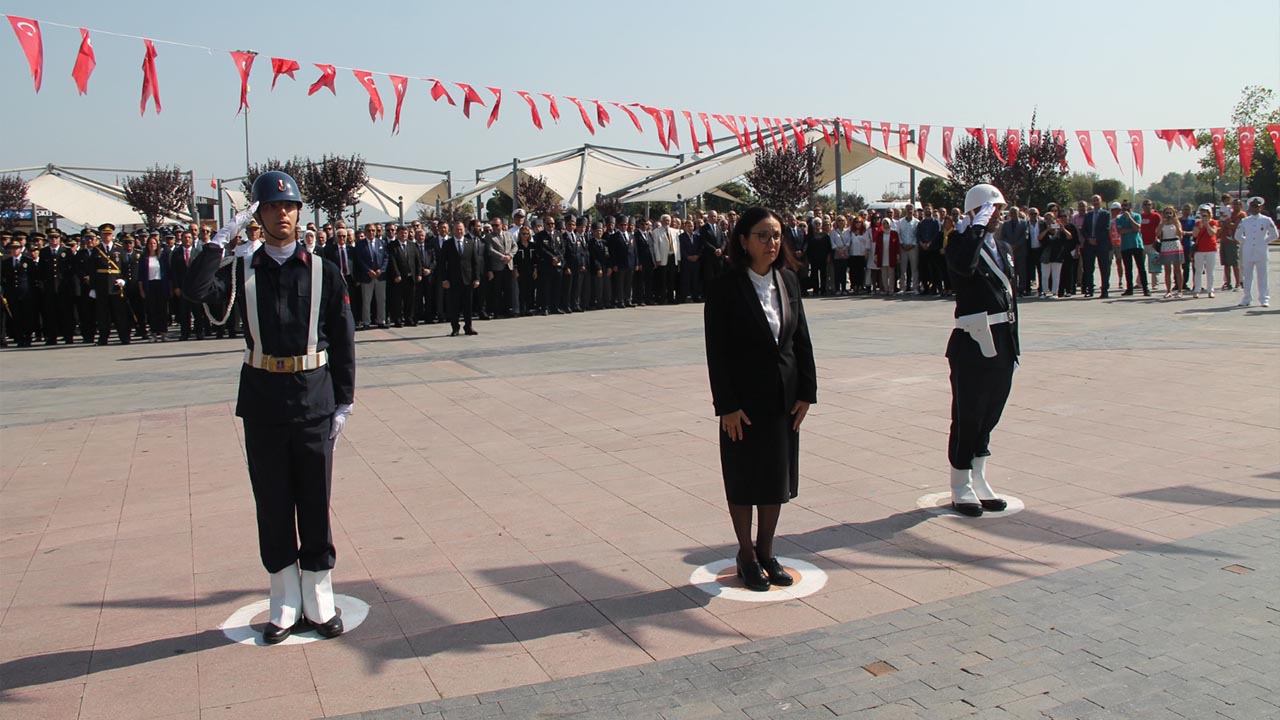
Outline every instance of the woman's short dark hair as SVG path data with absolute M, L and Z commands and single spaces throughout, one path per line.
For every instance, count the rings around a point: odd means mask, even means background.
M 749 236 L 752 228 L 764 220 L 772 217 L 784 231 L 786 227 L 780 215 L 774 210 L 759 206 L 754 206 L 743 212 L 730 233 L 727 250 L 731 265 L 736 268 L 747 268 L 750 264 L 750 254 L 743 248 L 740 238 Z M 778 256 L 773 266 L 777 268 L 788 267 L 794 270 L 795 266 L 793 250 L 784 235 Z

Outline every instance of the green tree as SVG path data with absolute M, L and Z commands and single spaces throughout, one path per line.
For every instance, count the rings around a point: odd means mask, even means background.
M 1211 134 L 1206 131 L 1197 134 L 1196 138 L 1201 151 L 1200 166 L 1203 170 L 1199 177 L 1212 185 L 1212 193 L 1216 196 L 1221 191 L 1234 191 L 1244 187 L 1250 194 L 1263 196 L 1268 208 L 1275 208 L 1280 198 L 1280 178 L 1277 167 L 1277 149 L 1265 130 L 1267 124 L 1280 123 L 1280 107 L 1277 103 L 1275 90 L 1260 86 L 1246 86 L 1232 112 L 1231 121 L 1224 138 L 1224 171 L 1219 175 Z M 1239 160 L 1239 141 L 1237 127 L 1252 126 L 1257 130 L 1250 178 L 1242 178 Z
M 1159 206 L 1170 205 L 1180 206 L 1185 203 L 1198 204 L 1212 201 L 1213 197 L 1206 184 L 1202 182 L 1196 172 L 1188 171 L 1184 173 L 1169 173 L 1159 180 L 1138 193 L 1140 199 L 1150 199 Z
M 963 200 L 963 195 L 956 195 L 944 179 L 933 177 L 926 177 L 919 182 L 918 189 L 918 195 L 921 202 L 936 208 L 943 208 L 960 207 Z
M 286 160 L 274 158 L 268 158 L 261 163 L 255 163 L 250 165 L 247 173 L 241 184 L 246 198 L 251 198 L 253 182 L 264 172 L 275 170 L 283 171 L 293 177 L 299 188 L 299 192 L 305 197 L 304 181 L 307 166 L 311 164 L 306 158 L 296 156 Z
M 961 198 L 974 184 L 989 183 L 1001 189 L 1007 200 L 1013 204 L 1043 207 L 1052 202 L 1061 204 L 1067 201 L 1069 192 L 1064 164 L 1066 149 L 1065 141 L 1057 141 L 1048 133 L 1043 133 L 1039 143 L 1032 145 L 1025 141 L 1019 131 L 1019 148 L 1012 164 L 1000 159 L 993 148 L 981 144 L 972 138 L 963 139 L 954 150 L 952 161 L 947 164 L 951 175 L 947 185 L 950 193 Z M 1000 156 L 1006 158 L 1010 156 L 1010 140 L 1007 136 L 999 140 Z M 1032 114 L 1031 129 L 1036 129 L 1036 116 Z
M 1095 181 L 1092 194 L 1100 195 L 1104 203 L 1108 203 L 1121 199 L 1126 193 L 1129 187 L 1121 180 L 1108 178 Z
M 7 230 L 12 230 L 17 220 L 17 211 L 21 210 L 27 206 L 28 183 L 17 174 L 0 175 L 0 211 L 5 211 L 0 217 L 0 224 Z
M 1073 200 L 1088 200 L 1095 192 L 1094 187 L 1100 178 L 1096 172 L 1090 172 L 1084 173 L 1074 172 L 1066 177 L 1067 190 L 1069 197 Z
M 365 161 L 358 154 L 347 157 L 326 155 L 318 162 L 312 162 L 304 165 L 299 182 L 299 190 L 307 204 L 324 212 L 331 223 L 341 219 L 344 211 L 356 203 L 359 190 L 364 186 L 368 179 Z
M 755 166 L 744 175 L 747 183 L 763 205 L 779 212 L 794 211 L 802 205 L 810 202 L 818 190 L 822 165 L 823 149 L 811 145 L 803 151 L 788 146 L 780 150 L 766 150 L 755 154 Z
M 128 178 L 122 183 L 122 189 L 125 199 L 133 209 L 143 216 L 148 228 L 157 228 L 166 217 L 174 217 L 190 203 L 192 194 L 192 187 L 189 174 L 177 166 L 163 167 L 158 164 L 139 175 Z

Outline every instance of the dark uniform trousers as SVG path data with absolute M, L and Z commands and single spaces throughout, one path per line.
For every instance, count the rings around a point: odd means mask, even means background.
M 268 572 L 275 573 L 297 562 L 302 570 L 317 571 L 332 569 L 336 561 L 336 551 L 332 539 L 330 515 L 331 478 L 333 443 L 329 438 L 332 419 L 326 416 L 311 421 L 276 424 L 243 419 L 248 467 L 255 501 L 261 561 Z
M 979 313 L 984 316 L 996 313 L 1012 314 L 1015 320 L 989 325 L 996 357 L 984 357 L 977 341 L 965 331 L 957 328 L 952 331 L 946 354 L 949 362 L 952 400 L 948 458 L 952 467 L 961 470 L 971 468 L 973 457 L 988 457 L 991 432 L 999 421 L 1009 394 L 1016 361 L 1019 353 L 1016 319 L 1016 300 L 1012 292 L 1015 274 L 1008 244 L 998 241 L 996 253 L 983 247 L 984 228 L 970 228 L 949 242 L 946 253 L 951 285 L 956 295 L 956 318 Z M 1005 274 L 1005 280 L 992 268 L 993 264 Z
M 95 304 L 97 323 L 97 342 L 103 345 L 107 344 L 112 324 L 116 328 L 118 337 L 123 344 L 128 344 L 130 340 L 130 310 L 127 299 L 122 292 L 118 294 L 110 294 L 96 293 Z

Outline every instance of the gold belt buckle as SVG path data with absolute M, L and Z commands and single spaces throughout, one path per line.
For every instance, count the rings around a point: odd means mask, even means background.
M 273 357 L 270 361 L 271 365 L 270 369 L 274 372 L 286 372 L 290 373 L 295 372 L 296 357 Z

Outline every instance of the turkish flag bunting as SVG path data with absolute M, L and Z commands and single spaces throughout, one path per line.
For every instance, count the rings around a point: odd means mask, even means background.
M 488 129 L 497 119 L 499 114 L 502 97 L 500 88 L 486 86 L 488 90 L 492 92 L 495 96 L 494 105 L 491 110 L 486 126 Z
M 558 104 L 554 95 L 547 93 L 541 93 L 543 97 L 549 101 L 549 112 L 553 120 L 558 124 L 561 117 L 558 108 Z
M 867 139 L 866 144 L 871 148 L 873 140 L 872 131 L 872 125 L 871 121 L 863 120 L 861 123 L 861 127 Z
M 888 122 L 880 122 L 880 127 L 882 134 L 883 147 L 886 153 L 889 151 L 889 139 L 891 128 L 891 124 Z
M 567 100 L 573 103 L 579 109 L 581 118 L 585 126 L 588 130 L 590 134 L 594 135 L 595 129 L 591 119 L 583 104 L 577 97 L 565 96 Z
M 401 111 L 407 88 L 408 78 L 404 76 L 394 75 L 389 75 L 393 88 L 396 101 L 393 122 L 392 133 L 397 135 L 401 117 Z
M 687 110 L 681 110 L 682 113 L 688 123 L 689 133 L 692 143 L 694 154 L 700 153 L 700 144 L 698 139 L 691 112 Z
M 1131 145 L 1138 174 L 1143 174 L 1144 164 L 1144 138 L 1141 130 L 1129 130 L 1128 135 Z
M 611 120 L 611 118 L 604 106 L 599 100 L 591 100 L 596 109 L 596 123 L 601 128 L 606 128 Z
M 455 81 L 455 84 L 462 89 L 464 94 L 463 107 L 464 116 L 468 118 L 472 104 L 478 104 L 482 106 L 486 106 L 483 100 L 470 84 Z
M 1089 130 L 1075 130 L 1077 140 L 1081 147 L 1082 152 L 1088 165 L 1096 168 L 1092 155 L 1091 136 Z
M 705 142 L 711 152 L 715 153 L 714 140 L 709 119 L 707 113 L 703 112 L 699 112 L 698 114 L 704 128 L 705 134 Z
M 86 94 L 89 79 L 96 65 L 96 59 L 94 49 L 91 42 L 89 31 L 84 28 L 80 28 L 82 40 L 72 72 L 72 76 L 81 95 Z
M 670 109 L 664 109 L 663 114 L 666 120 L 667 126 L 667 134 L 669 143 L 673 146 L 679 148 L 678 144 L 677 129 L 674 110 Z
M 719 114 L 712 114 L 711 117 L 721 124 L 733 134 L 738 144 L 740 150 L 745 153 L 749 150 L 742 133 L 739 129 L 736 119 L 732 116 L 726 117 Z
M 1118 159 L 1118 141 L 1116 131 L 1112 130 L 1103 130 L 1102 133 L 1104 140 L 1111 151 L 1118 166 L 1120 162 Z
M 1251 164 L 1254 150 L 1256 135 L 1256 126 L 1242 126 L 1237 129 L 1237 134 L 1239 150 L 1239 158 L 1243 176 L 1247 179 L 1251 174 Z
M 783 149 L 787 149 L 793 141 L 788 132 L 788 127 L 791 123 L 791 119 L 775 118 L 772 119 L 778 129 Z
M 1273 147 L 1280 148 L 1280 124 L 1269 124 L 1267 127 L 1267 132 L 1273 143 Z
M 918 160 L 922 162 L 924 161 L 926 153 L 926 148 L 930 131 L 930 125 L 921 125 L 919 127 L 917 152 Z
M 1066 143 L 1066 135 L 1064 130 L 1052 130 L 1051 135 L 1054 143 L 1062 145 L 1065 149 Z M 1061 165 L 1064 171 L 1068 168 L 1065 151 L 1062 156 Z
M 756 143 L 760 152 L 764 152 L 766 148 L 765 147 L 763 137 L 760 126 L 759 117 L 752 116 L 752 121 L 755 126 Z
M 1008 156 L 1006 160 L 1007 164 L 1011 166 L 1015 164 L 1020 147 L 1020 143 L 1021 139 L 1019 131 L 1014 129 L 1006 129 L 1006 145 Z
M 944 126 L 943 129 L 943 153 L 944 161 L 951 162 L 952 158 L 952 140 L 954 132 L 954 127 Z
M 140 103 L 140 114 L 144 115 L 147 101 L 149 97 L 154 101 L 155 111 L 158 115 L 162 111 L 158 86 L 158 79 L 155 64 L 157 53 L 153 43 L 150 39 L 144 39 L 145 49 L 144 60 L 142 65 L 143 75 L 142 93 Z
M 823 133 L 824 141 L 828 147 L 832 146 L 834 142 L 833 138 L 825 123 L 825 122 L 809 117 L 804 121 L 809 129 L 820 128 Z
M 1225 128 L 1211 128 L 1211 132 L 1212 144 L 1219 173 L 1221 176 L 1225 171 L 1225 157 L 1224 153 L 1225 133 Z
M 843 133 L 847 151 L 852 152 L 853 132 L 853 128 L 852 121 L 845 119 L 840 119 L 839 122 Z
M 314 64 L 321 71 L 321 75 L 310 87 L 308 91 L 308 96 L 315 94 L 322 88 L 327 88 L 336 96 L 336 91 L 334 83 L 336 76 L 336 69 L 333 65 L 325 64 Z
M 235 64 L 241 80 L 240 95 L 240 105 L 237 111 L 237 115 L 243 110 L 249 109 L 249 105 L 247 100 L 248 86 L 248 80 L 252 65 L 257 53 L 236 51 L 230 51 L 230 54 Z
M 430 93 L 433 100 L 438 102 L 441 97 L 445 98 L 452 107 L 457 105 L 441 81 L 434 78 L 426 78 L 432 85 Z
M 214 190 L 218 189 L 217 188 L 216 180 L 212 175 L 211 177 L 210 184 L 210 188 Z
M 786 133 L 782 128 L 780 118 L 766 118 L 766 123 L 769 128 L 771 137 L 775 150 L 780 152 L 786 150 L 788 146 Z
M 529 106 L 533 125 L 539 129 L 543 129 L 542 121 L 534 100 L 532 98 L 528 92 L 522 91 L 516 91 L 518 95 L 524 99 Z
M 384 110 L 382 102 L 373 77 L 370 72 L 361 70 L 352 70 L 353 74 L 364 87 L 367 91 L 369 96 L 369 110 L 372 121 L 375 121 L 384 114 Z
M 660 109 L 653 107 L 637 103 L 632 104 L 639 107 L 647 114 L 651 117 L 655 124 L 660 143 L 664 150 L 669 150 L 669 142 L 666 136 L 666 130 L 662 113 Z
M 299 65 L 295 60 L 276 57 L 271 58 L 273 75 L 271 88 L 273 91 L 279 76 L 286 75 L 291 79 L 296 79 L 294 73 L 300 69 Z
M 792 123 L 789 118 L 788 121 L 791 125 L 797 150 L 802 152 L 806 150 L 807 144 L 805 133 L 805 129 L 801 126 L 801 122 L 798 120 Z
M 982 147 L 986 147 L 985 134 L 983 128 L 966 128 L 966 132 L 972 136 L 978 143 Z
M 910 137 L 909 132 L 909 126 L 904 123 L 899 123 L 898 131 L 899 149 L 900 158 L 906 158 L 909 141 Z
M 983 130 L 986 144 L 1000 161 L 1007 162 L 1002 153 L 998 136 L 998 131 L 994 128 L 984 128 Z
M 1042 136 L 1042 130 L 1038 129 L 1031 129 L 1028 135 L 1029 141 L 1029 145 L 1033 148 L 1037 147 L 1040 144 Z
M 26 18 L 9 15 L 8 19 L 21 45 L 29 65 L 34 84 L 35 90 L 38 94 L 42 84 L 43 54 L 42 37 L 38 21 Z
M 629 118 L 638 132 L 642 133 L 643 129 L 639 118 L 630 108 L 622 104 L 615 102 L 611 102 L 609 103 L 622 110 Z

